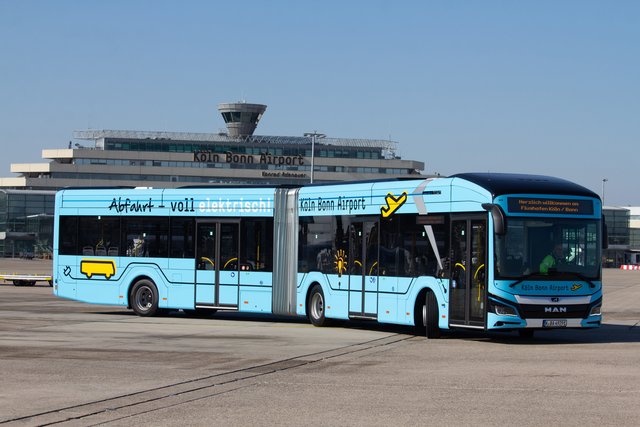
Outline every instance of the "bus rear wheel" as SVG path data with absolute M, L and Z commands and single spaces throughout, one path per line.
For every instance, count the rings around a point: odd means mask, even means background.
M 438 325 L 439 321 L 439 315 L 437 299 L 435 295 L 432 291 L 427 291 L 425 295 L 425 303 L 423 307 L 423 319 L 425 327 L 425 334 L 427 338 L 432 339 L 440 338 L 441 332 Z
M 155 315 L 158 311 L 158 292 L 154 283 L 150 280 L 146 279 L 142 279 L 135 283 L 131 290 L 130 299 L 130 306 L 137 315 L 146 317 Z
M 310 291 L 307 303 L 307 315 L 311 323 L 315 326 L 324 326 L 327 324 L 327 320 L 325 316 L 325 302 L 324 295 L 322 289 L 320 285 L 315 285 Z

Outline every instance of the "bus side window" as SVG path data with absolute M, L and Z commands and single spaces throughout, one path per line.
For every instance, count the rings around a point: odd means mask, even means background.
M 195 222 L 194 218 L 188 217 L 172 217 L 170 225 L 170 258 L 192 258 L 196 255 L 194 251 L 195 245 Z
M 59 250 L 61 255 L 79 255 L 78 240 L 78 216 L 61 216 L 60 219 L 59 244 Z
M 298 267 L 300 272 L 315 271 L 320 271 L 326 273 L 335 273 L 335 248 L 333 247 L 336 219 L 333 217 L 314 216 L 316 217 L 300 217 L 299 250 Z
M 124 239 L 127 243 L 127 255 L 137 257 L 168 257 L 169 235 L 169 217 L 131 217 L 123 219 L 123 231 Z
M 423 267 L 421 274 L 442 278 L 448 278 L 450 273 L 449 234 L 449 219 L 448 215 L 440 214 L 418 218 L 418 233 L 420 244 L 420 262 Z M 436 242 L 431 242 L 429 238 L 431 232 Z M 437 251 L 432 247 L 435 244 Z
M 240 266 L 240 271 L 272 271 L 273 247 L 273 220 L 270 218 L 252 218 L 241 221 L 241 243 Z

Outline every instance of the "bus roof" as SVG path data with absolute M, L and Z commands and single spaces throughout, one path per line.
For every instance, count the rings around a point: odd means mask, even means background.
M 587 197 L 600 198 L 597 194 L 586 188 L 570 181 L 554 177 L 539 175 L 500 173 L 462 173 L 460 174 L 452 175 L 451 178 L 460 178 L 478 185 L 484 188 L 492 193 L 494 197 L 504 194 L 520 194 L 524 193 L 537 194 L 568 194 Z

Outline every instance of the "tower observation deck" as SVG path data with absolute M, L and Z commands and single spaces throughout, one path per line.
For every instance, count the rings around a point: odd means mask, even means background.
M 253 135 L 259 121 L 266 110 L 267 106 L 262 104 L 255 104 L 240 102 L 238 103 L 222 103 L 218 105 L 218 109 L 222 115 L 227 127 L 229 136 L 232 137 L 244 137 Z

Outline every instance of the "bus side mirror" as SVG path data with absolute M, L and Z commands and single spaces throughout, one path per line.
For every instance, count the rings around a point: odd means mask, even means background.
M 482 208 L 490 212 L 492 217 L 494 230 L 495 234 L 500 235 L 504 235 L 506 231 L 505 224 L 505 218 L 504 214 L 502 210 L 498 205 L 489 203 L 482 204 Z
M 602 217 L 602 249 L 607 249 L 608 247 L 608 242 L 609 238 L 608 233 L 608 229 L 606 224 L 604 214 Z

